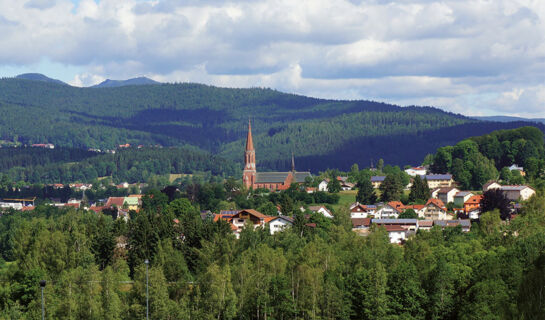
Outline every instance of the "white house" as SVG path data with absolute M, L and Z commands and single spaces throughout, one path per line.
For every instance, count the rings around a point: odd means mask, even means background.
M 377 207 L 374 205 L 363 205 L 358 203 L 354 203 L 350 208 L 351 218 L 367 218 L 370 216 L 374 215 L 376 212 Z
M 454 197 L 458 192 L 459 194 L 460 190 L 456 188 L 452 187 L 443 187 L 438 190 L 437 194 L 437 198 L 439 199 L 445 204 L 452 202 L 454 202 Z
M 268 226 L 269 224 L 270 233 L 273 234 L 280 232 L 292 226 L 293 224 L 293 220 L 291 217 L 283 216 L 278 216 L 269 221 Z
M 413 167 L 403 170 L 409 175 L 413 177 L 418 176 L 416 175 L 421 176 L 426 175 L 427 171 L 425 167 Z
M 325 179 L 321 181 L 318 185 L 318 191 L 326 192 L 328 191 L 328 187 L 329 179 Z
M 441 200 L 432 198 L 428 200 L 428 201 L 424 207 L 419 213 L 419 217 L 429 220 L 445 220 L 450 218 L 445 207 L 443 202 Z
M 501 188 L 501 186 L 498 182 L 494 181 L 490 181 L 483 185 L 483 192 L 485 192 L 492 189 L 496 189 Z
M 322 214 L 324 217 L 329 218 L 333 218 L 333 216 L 332 212 L 325 207 L 323 206 L 309 206 L 308 209 L 313 212 Z
M 531 196 L 535 194 L 535 190 L 532 188 L 528 186 L 522 185 L 516 185 L 514 186 L 501 186 L 500 190 L 504 193 L 507 198 L 512 201 L 521 200 L 526 200 L 530 198 Z
M 381 207 L 375 212 L 375 217 L 381 219 L 397 219 L 400 213 L 401 214 L 405 209 L 405 207 L 401 202 L 397 201 L 392 201 L 385 204 Z
M 386 225 L 383 227 L 385 227 L 389 237 L 390 243 L 396 244 L 400 244 L 406 240 L 407 236 L 407 230 L 401 226 L 397 225 Z

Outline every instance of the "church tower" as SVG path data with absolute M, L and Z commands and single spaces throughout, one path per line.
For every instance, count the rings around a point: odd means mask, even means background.
M 243 183 L 248 189 L 253 187 L 256 179 L 256 169 L 255 150 L 253 144 L 251 129 L 251 123 L 249 119 L 248 127 L 248 131 L 246 145 L 244 162 L 243 179 Z

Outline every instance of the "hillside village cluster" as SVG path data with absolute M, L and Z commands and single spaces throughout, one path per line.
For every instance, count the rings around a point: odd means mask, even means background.
M 472 221 L 479 220 L 484 195 L 458 189 L 451 174 L 429 174 L 427 167 L 411 167 L 404 171 L 411 177 L 418 176 L 427 183 L 432 196 L 423 204 L 405 205 L 399 201 L 372 203 L 352 203 L 349 208 L 353 231 L 361 235 L 367 235 L 372 225 L 383 226 L 386 230 L 392 243 L 400 244 L 419 230 L 430 230 L 434 225 L 442 228 L 460 226 L 463 232 L 470 231 Z M 267 189 L 271 192 L 286 190 L 293 184 L 301 185 L 311 176 L 311 172 L 297 172 L 292 156 L 292 170 L 287 172 L 256 172 L 256 160 L 250 124 L 249 123 L 244 159 L 244 167 L 242 179 L 243 185 L 248 189 Z M 223 220 L 229 223 L 237 239 L 245 226 L 269 228 L 271 235 L 295 224 L 293 217 L 283 214 L 281 207 L 277 205 L 277 216 L 269 216 L 253 209 L 217 212 L 203 211 L 200 216 L 204 219 Z M 129 220 L 131 210 L 138 212 L 142 205 L 142 194 L 133 194 L 123 197 L 110 197 L 102 201 L 103 205 L 94 204 L 89 207 L 82 207 L 82 200 L 70 199 L 64 204 L 57 200 L 50 204 L 59 207 L 69 207 L 107 213 L 118 219 Z M 536 191 L 527 185 L 502 185 L 495 181 L 491 181 L 483 186 L 483 192 L 498 188 L 512 204 L 512 213 L 516 213 L 520 206 L 519 201 L 528 200 Z M 0 204 L 0 209 L 5 208 L 25 211 L 34 210 L 34 199 L 4 199 Z M 300 211 L 318 214 L 330 219 L 334 218 L 334 212 L 323 205 L 312 205 L 307 207 L 301 206 Z M 305 187 L 306 193 L 328 192 L 331 181 L 326 177 L 314 187 Z M 348 177 L 336 176 L 342 191 L 354 190 L 357 186 L 349 181 Z M 68 186 L 77 191 L 85 191 L 92 188 L 92 184 L 73 183 Z M 386 176 L 371 176 L 371 183 L 374 189 L 379 189 Z M 122 183 L 115 187 L 120 190 L 130 188 L 140 190 L 146 185 Z M 413 219 L 399 218 L 409 208 L 418 216 Z M 524 168 L 514 165 L 508 169 L 518 171 L 524 176 Z M 59 189 L 66 186 L 54 183 L 51 187 Z M 315 224 L 307 222 L 306 227 L 315 228 Z M 411 181 L 404 189 L 409 189 L 413 183 Z M 447 204 L 452 208 L 447 210 Z M 40 145 L 36 147 L 50 147 Z

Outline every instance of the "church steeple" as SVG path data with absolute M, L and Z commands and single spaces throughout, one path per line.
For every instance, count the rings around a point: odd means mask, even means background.
M 252 137 L 251 126 L 251 122 L 249 118 L 248 125 L 248 129 L 246 145 L 246 152 L 250 151 L 254 151 L 253 141 Z
M 253 144 L 251 129 L 251 122 L 249 119 L 248 125 L 248 129 L 246 145 L 244 157 L 243 182 L 243 183 L 248 189 L 253 187 L 256 179 L 256 169 L 255 150 Z
M 291 162 L 292 162 L 291 164 L 292 168 L 292 172 L 295 172 L 295 163 L 294 158 L 294 154 L 292 151 L 292 157 Z

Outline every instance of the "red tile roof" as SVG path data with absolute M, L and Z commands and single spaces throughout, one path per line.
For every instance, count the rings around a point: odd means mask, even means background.
M 405 210 L 405 206 L 399 201 L 390 201 L 392 202 L 388 202 L 388 206 L 389 205 L 393 208 L 400 213 Z
M 463 204 L 480 204 L 481 200 L 482 202 L 483 195 L 476 195 L 471 197 Z
M 371 218 L 351 218 L 353 227 L 364 226 L 369 227 L 371 223 Z
M 106 205 L 108 207 L 114 206 L 114 205 L 118 207 L 122 207 L 124 203 L 124 197 L 110 197 L 107 202 Z
M 443 202 L 439 199 L 432 198 L 428 200 L 425 206 L 432 204 L 444 210 L 446 210 L 446 208 Z
M 402 231 L 406 231 L 406 229 L 399 225 L 384 225 L 384 226 L 386 229 L 386 231 L 391 232 Z

